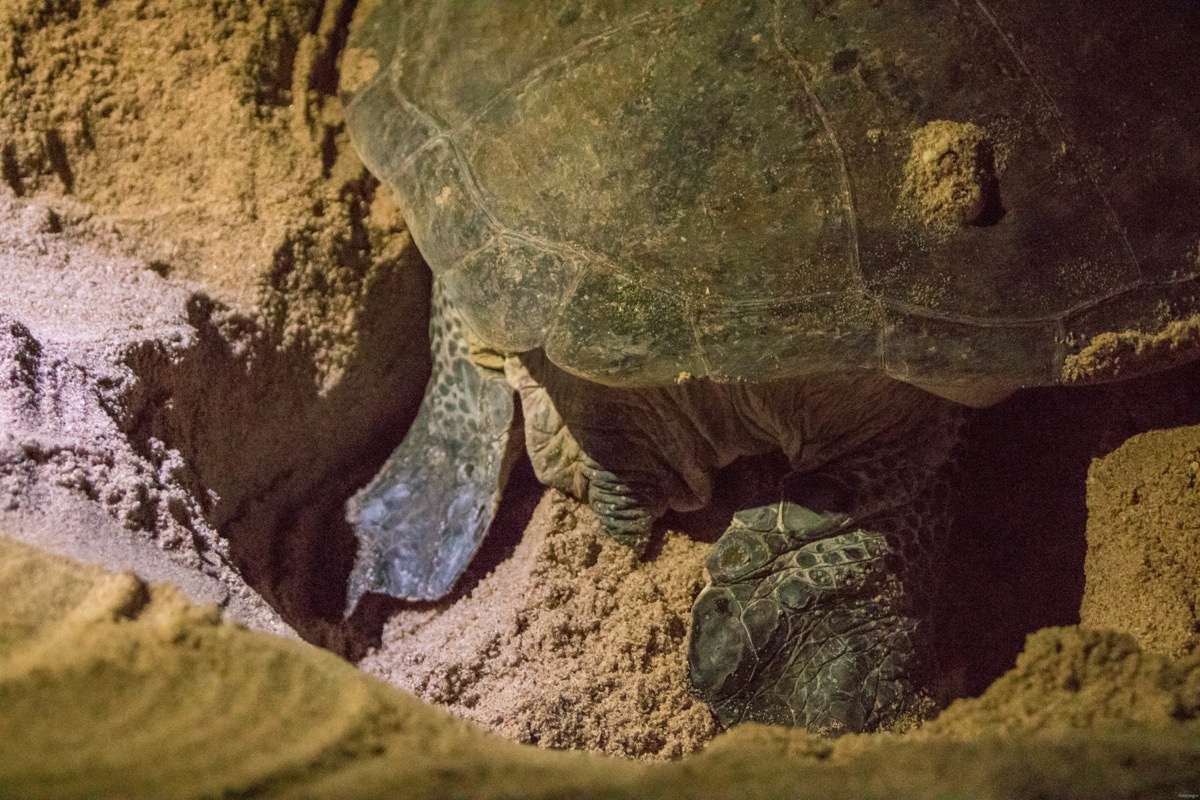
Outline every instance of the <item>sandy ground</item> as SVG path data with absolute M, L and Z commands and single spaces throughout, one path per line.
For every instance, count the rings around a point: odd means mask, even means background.
M 505 741 L 365 675 L 324 650 L 220 622 L 215 607 L 194 607 L 172 586 L 146 584 L 134 576 L 85 567 L 0 537 L 0 697 L 0 783 L 7 797 L 99 796 L 196 797 L 222 795 L 325 797 L 736 797 L 857 798 L 912 796 L 1026 797 L 1176 797 L 1200 786 L 1200 659 L 1175 660 L 1143 652 L 1129 635 L 1068 628 L 1048 628 L 1033 636 L 1015 667 L 978 699 L 958 701 L 936 721 L 909 735 L 848 736 L 833 742 L 799 731 L 748 725 L 718 737 L 700 755 L 660 764 L 553 751 Z
M 956 525 L 948 562 L 940 646 L 948 697 L 971 696 L 910 736 L 851 737 L 833 744 L 798 733 L 746 727 L 718 737 L 703 753 L 655 767 L 518 746 L 488 736 L 475 724 L 521 742 L 656 761 L 702 749 L 718 730 L 683 682 L 683 639 L 705 552 L 732 512 L 736 491 L 703 513 L 672 518 L 645 563 L 603 539 L 589 511 L 519 475 L 488 550 L 446 603 L 416 607 L 370 597 L 349 622 L 340 615 L 354 547 L 342 506 L 401 438 L 427 378 L 428 275 L 391 203 L 348 148 L 335 95 L 336 62 L 352 4 L 313 0 L 44 2 L 0 1 L 0 394 L 0 533 L 38 549 L 0 541 L 0 740 L 1 785 L 42 796 L 115 790 L 164 796 L 246 791 L 376 794 L 438 786 L 443 792 L 715 796 L 731 790 L 804 796 L 932 794 L 1109 796 L 1199 790 L 1197 622 L 1200 530 L 1193 493 L 1200 439 L 1200 369 L 1185 369 L 1127 386 L 1025 393 L 970 421 L 956 488 Z M 247 633 L 230 622 L 320 645 L 474 723 L 458 721 L 308 645 Z M 274 742 L 232 754 L 223 741 Z M 217 607 L 226 623 L 185 600 Z M 100 567 L 56 561 L 46 551 Z
M 433 608 L 399 611 L 387 621 L 380 646 L 359 664 L 363 669 L 511 739 L 550 747 L 584 749 L 616 755 L 670 758 L 700 749 L 718 730 L 709 711 L 688 693 L 683 658 L 691 602 L 704 584 L 703 561 L 708 547 L 678 533 L 668 532 L 652 559 L 640 564 L 629 549 L 606 537 L 592 511 L 551 490 L 541 499 L 514 551 L 458 601 Z

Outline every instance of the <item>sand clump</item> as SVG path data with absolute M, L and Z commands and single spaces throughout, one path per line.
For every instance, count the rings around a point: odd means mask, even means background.
M 345 138 L 336 90 L 336 65 L 353 3 L 288 0 L 246 3 L 233 0 L 118 0 L 108 2 L 14 0 L 0 8 L 0 50 L 11 54 L 0 79 L 2 182 L 18 197 L 67 197 L 91 210 L 155 272 L 202 283 L 210 297 L 255 315 L 257 323 L 284 346 L 310 349 L 324 389 L 335 383 L 355 353 L 363 310 L 379 267 L 394 261 L 405 244 L 403 225 L 385 202 L 373 209 L 376 182 L 367 175 Z
M 703 561 L 708 547 L 669 531 L 654 559 L 640 563 L 631 551 L 606 536 L 592 512 L 553 490 L 546 492 L 514 552 L 464 598 L 436 609 L 402 611 L 388 620 L 381 648 L 359 663 L 362 668 L 510 739 L 555 748 L 572 748 L 625 756 L 660 759 L 680 756 L 700 748 L 718 730 L 707 707 L 689 694 L 685 673 L 685 641 L 692 601 L 704 582 Z
M 1117 332 L 1107 331 L 1094 336 L 1076 353 L 1069 354 L 1064 361 L 1061 378 L 1067 383 L 1088 382 L 1132 377 L 1192 360 L 1200 337 L 1200 318 L 1190 317 L 1185 319 L 1169 321 L 1158 331 L 1129 330 Z
M 1089 474 L 1087 580 L 1081 608 L 1081 624 L 1122 631 L 1134 637 L 1143 649 L 1176 657 L 1200 651 L 1200 426 L 1146 432 L 1134 437 L 1112 453 L 1095 461 Z
M 173 581 L 198 601 L 219 603 L 232 617 L 278 633 L 291 630 L 231 566 L 228 544 L 205 518 L 205 497 L 193 491 L 193 469 L 179 450 L 140 426 L 151 414 L 158 388 L 138 363 L 183 369 L 199 338 L 181 315 L 190 293 L 142 267 L 115 240 L 99 231 L 72 206 L 59 204 L 56 213 L 43 204 L 0 196 L 0 348 L 0 524 L 12 535 L 84 561 L 137 570 L 149 579 Z
M 1162 729 L 1200 717 L 1200 656 L 1176 661 L 1159 654 L 1142 650 L 1132 636 L 1114 631 L 1068 627 L 1046 628 L 1030 636 L 1013 669 L 994 682 L 981 697 L 959 700 L 922 728 L 914 738 L 976 738 L 984 733 L 1064 735 L 1071 731 L 1117 729 L 1131 725 Z
M 274 794 L 336 773 L 355 761 L 368 762 L 386 752 L 399 762 L 379 776 L 406 775 L 403 786 L 415 796 L 432 796 L 441 777 L 464 763 L 485 774 L 498 755 L 514 762 L 515 745 L 504 743 L 361 674 L 337 657 L 313 647 L 222 623 L 215 607 L 191 605 L 170 585 L 148 585 L 129 573 L 113 573 L 51 557 L 0 537 L 0 768 L 0 795 L 28 797 L 98 796 L 191 797 Z M 493 780 L 502 786 L 504 769 L 492 769 Z M 360 795 L 343 789 L 336 796 Z
M 915 217 L 931 229 L 945 235 L 964 226 L 976 224 L 998 203 L 997 173 L 999 169 L 993 143 L 987 131 L 975 124 L 941 120 L 934 120 L 921 127 L 912 136 L 911 153 L 904 172 L 904 195 Z

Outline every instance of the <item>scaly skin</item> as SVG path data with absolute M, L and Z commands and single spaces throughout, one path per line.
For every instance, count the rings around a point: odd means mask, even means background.
M 483 365 L 468 347 L 468 332 L 460 314 L 447 302 L 441 282 L 434 280 L 430 326 L 433 367 L 424 399 L 408 434 L 374 479 L 349 502 L 348 515 L 360 544 L 349 582 L 346 614 L 351 613 L 365 592 L 380 592 L 416 601 L 437 599 L 449 592 L 479 547 L 496 512 L 512 458 L 508 445 L 515 409 L 512 392 L 500 370 Z
M 724 725 L 750 721 L 806 727 L 827 734 L 869 730 L 920 712 L 931 704 L 922 689 L 930 676 L 928 634 L 919 601 L 929 587 L 914 583 L 907 573 L 917 565 L 901 557 L 886 535 L 856 525 L 850 516 L 838 513 L 817 513 L 795 503 L 783 502 L 740 512 L 714 548 L 707 562 L 710 582 L 695 602 L 688 657 L 689 680 Z
M 528 447 L 539 479 L 590 503 L 609 533 L 634 546 L 643 545 L 654 521 L 669 507 L 685 511 L 708 502 L 716 470 L 738 457 L 783 447 L 795 471 L 784 481 L 782 502 L 739 512 L 708 558 L 709 583 L 695 604 L 688 660 L 691 683 L 725 725 L 747 720 L 804 726 L 830 734 L 873 729 L 918 715 L 932 706 L 925 689 L 931 675 L 927 602 L 936 585 L 937 550 L 947 520 L 939 502 L 939 476 L 955 442 L 959 411 L 953 405 L 906 384 L 871 375 L 829 375 L 765 385 L 694 382 L 665 388 L 613 389 L 569 375 L 535 352 L 506 360 L 506 374 L 522 398 Z
M 833 374 L 765 384 L 722 384 L 705 380 L 647 389 L 610 388 L 566 373 L 536 351 L 501 359 L 470 352 L 466 328 L 435 282 L 433 321 L 434 372 L 419 417 L 378 478 L 354 500 L 352 517 L 362 545 L 351 579 L 351 605 L 367 590 L 414 598 L 436 598 L 450 589 L 484 537 L 506 479 L 513 388 L 522 399 L 528 451 L 539 479 L 592 505 L 610 535 L 641 551 L 657 519 L 669 508 L 688 511 L 708 503 L 717 471 L 737 458 L 782 448 L 794 470 L 783 490 L 784 502 L 740 512 L 709 558 L 710 583 L 695 604 L 689 657 L 690 680 L 725 725 L 747 720 L 784 723 L 832 733 L 874 729 L 929 705 L 922 688 L 930 675 L 924 601 L 935 585 L 936 542 L 945 518 L 929 500 L 955 438 L 956 407 L 914 387 L 874 374 Z

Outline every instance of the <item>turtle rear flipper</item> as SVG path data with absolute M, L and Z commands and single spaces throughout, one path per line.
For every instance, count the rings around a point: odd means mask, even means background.
M 469 357 L 466 330 L 461 316 L 446 300 L 439 281 L 434 282 L 430 329 L 433 369 L 422 404 L 409 432 L 372 481 L 349 501 L 347 515 L 360 545 L 349 580 L 346 613 L 351 614 L 365 592 L 379 592 L 405 600 L 436 600 L 448 593 L 476 553 L 497 511 L 512 460 L 509 443 L 515 410 L 513 394 L 501 370 L 482 367 Z
M 894 394 L 891 404 L 864 390 L 857 412 L 846 400 L 843 424 L 871 426 L 878 432 L 867 446 L 828 460 L 819 457 L 826 443 L 815 437 L 806 442 L 818 459 L 815 469 L 803 459 L 804 447 L 789 455 L 794 470 L 780 482 L 780 502 L 740 510 L 706 559 L 709 582 L 694 603 L 688 655 L 688 680 L 724 726 L 746 721 L 797 726 L 829 735 L 903 727 L 928 716 L 938 707 L 932 612 L 948 527 L 947 482 L 962 414 L 954 407 L 900 383 L 879 387 Z M 871 420 L 874 412 L 896 413 L 890 426 Z M 847 433 L 834 430 L 835 441 L 845 441 Z
M 892 574 L 900 554 L 882 533 L 859 526 L 850 516 L 834 512 L 817 512 L 787 501 L 740 512 L 715 546 L 707 562 L 710 582 L 695 602 L 688 654 L 688 678 L 724 726 L 746 721 L 797 726 L 829 735 L 867 731 L 924 715 L 934 706 L 923 688 L 929 677 L 928 633 L 912 601 L 910 576 Z

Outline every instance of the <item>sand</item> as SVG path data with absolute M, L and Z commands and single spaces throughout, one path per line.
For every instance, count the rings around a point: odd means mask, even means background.
M 1200 652 L 1200 491 L 1196 490 L 1200 467 L 1200 428 L 1194 426 L 1146 432 L 1132 438 L 1104 459 L 1095 461 L 1090 472 L 1087 581 L 1081 608 L 1081 624 L 1095 628 L 1120 630 L 1132 635 L 1143 649 L 1174 657 Z
M 0 31 L 14 66 L 0 78 L 6 214 L 46 230 L 14 237 L 2 308 L 25 318 L 39 313 L 36 340 L 43 349 L 70 342 L 76 371 L 110 383 L 95 416 L 107 427 L 103 448 L 127 451 L 149 463 L 136 465 L 188 499 L 172 506 L 190 534 L 172 533 L 171 524 L 143 526 L 141 540 L 153 540 L 174 559 L 194 565 L 200 546 L 308 639 L 352 650 L 341 622 L 344 574 L 352 558 L 352 537 L 341 520 L 340 497 L 362 483 L 402 435 L 429 374 L 426 329 L 429 276 L 385 193 L 380 194 L 340 134 L 333 67 L 349 8 L 323 3 L 164 3 L 0 4 Z M 62 428 L 51 403 L 28 423 L 48 432 Z M 30 472 L 39 460 L 11 447 L 13 470 Z M 83 495 L 109 492 L 103 475 Z M 184 465 L 169 476 L 162 460 Z M 31 498 L 21 508 L 54 506 Z
M 688 692 L 683 657 L 690 605 L 704 582 L 703 563 L 708 547 L 676 532 L 667 532 L 650 560 L 640 563 L 630 550 L 605 536 L 593 512 L 551 489 L 541 500 L 514 551 L 463 598 L 428 610 L 404 610 L 392 616 L 385 627 L 381 645 L 359 664 L 363 669 L 510 739 L 560 749 L 570 748 L 631 757 L 674 758 L 700 749 L 718 730 L 709 710 Z
M 171 586 L 148 585 L 133 575 L 84 566 L 0 539 L 0 785 L 8 797 L 104 796 L 204 797 L 213 795 L 402 797 L 781 797 L 810 798 L 923 796 L 1020 797 L 1172 797 L 1200 786 L 1200 659 L 1177 661 L 1141 651 L 1129 635 L 1051 628 L 1034 635 L 1018 665 L 980 699 L 962 701 L 914 735 L 847 736 L 835 743 L 800 731 L 745 725 L 719 737 L 700 755 L 660 765 L 512 744 L 418 701 L 315 647 L 223 623 L 215 607 L 194 606 Z
M 950 793 L 1005 796 L 1163 794 L 1199 788 L 1195 648 L 1195 509 L 1185 488 L 1196 450 L 1196 369 L 1121 387 L 1027 393 L 974 418 L 967 430 L 939 640 L 948 696 L 972 695 L 914 734 L 823 740 L 800 733 L 744 726 L 724 735 L 686 690 L 682 638 L 707 547 L 729 518 L 730 505 L 671 520 L 644 563 L 602 538 L 589 511 L 522 476 L 509 493 L 500 532 L 450 600 L 428 607 L 368 598 L 350 621 L 341 616 L 354 545 L 342 508 L 404 434 L 426 381 L 429 276 L 390 198 L 363 169 L 346 142 L 335 93 L 336 66 L 352 4 L 311 0 L 42 2 L 2 0 L 0 4 L 0 432 L 0 634 L 0 795 L 114 794 L 174 796 L 265 791 L 273 794 L 613 796 L 881 796 Z M 1087 553 L 1086 623 L 1109 631 L 1078 629 Z M 447 705 L 457 719 L 401 690 Z

